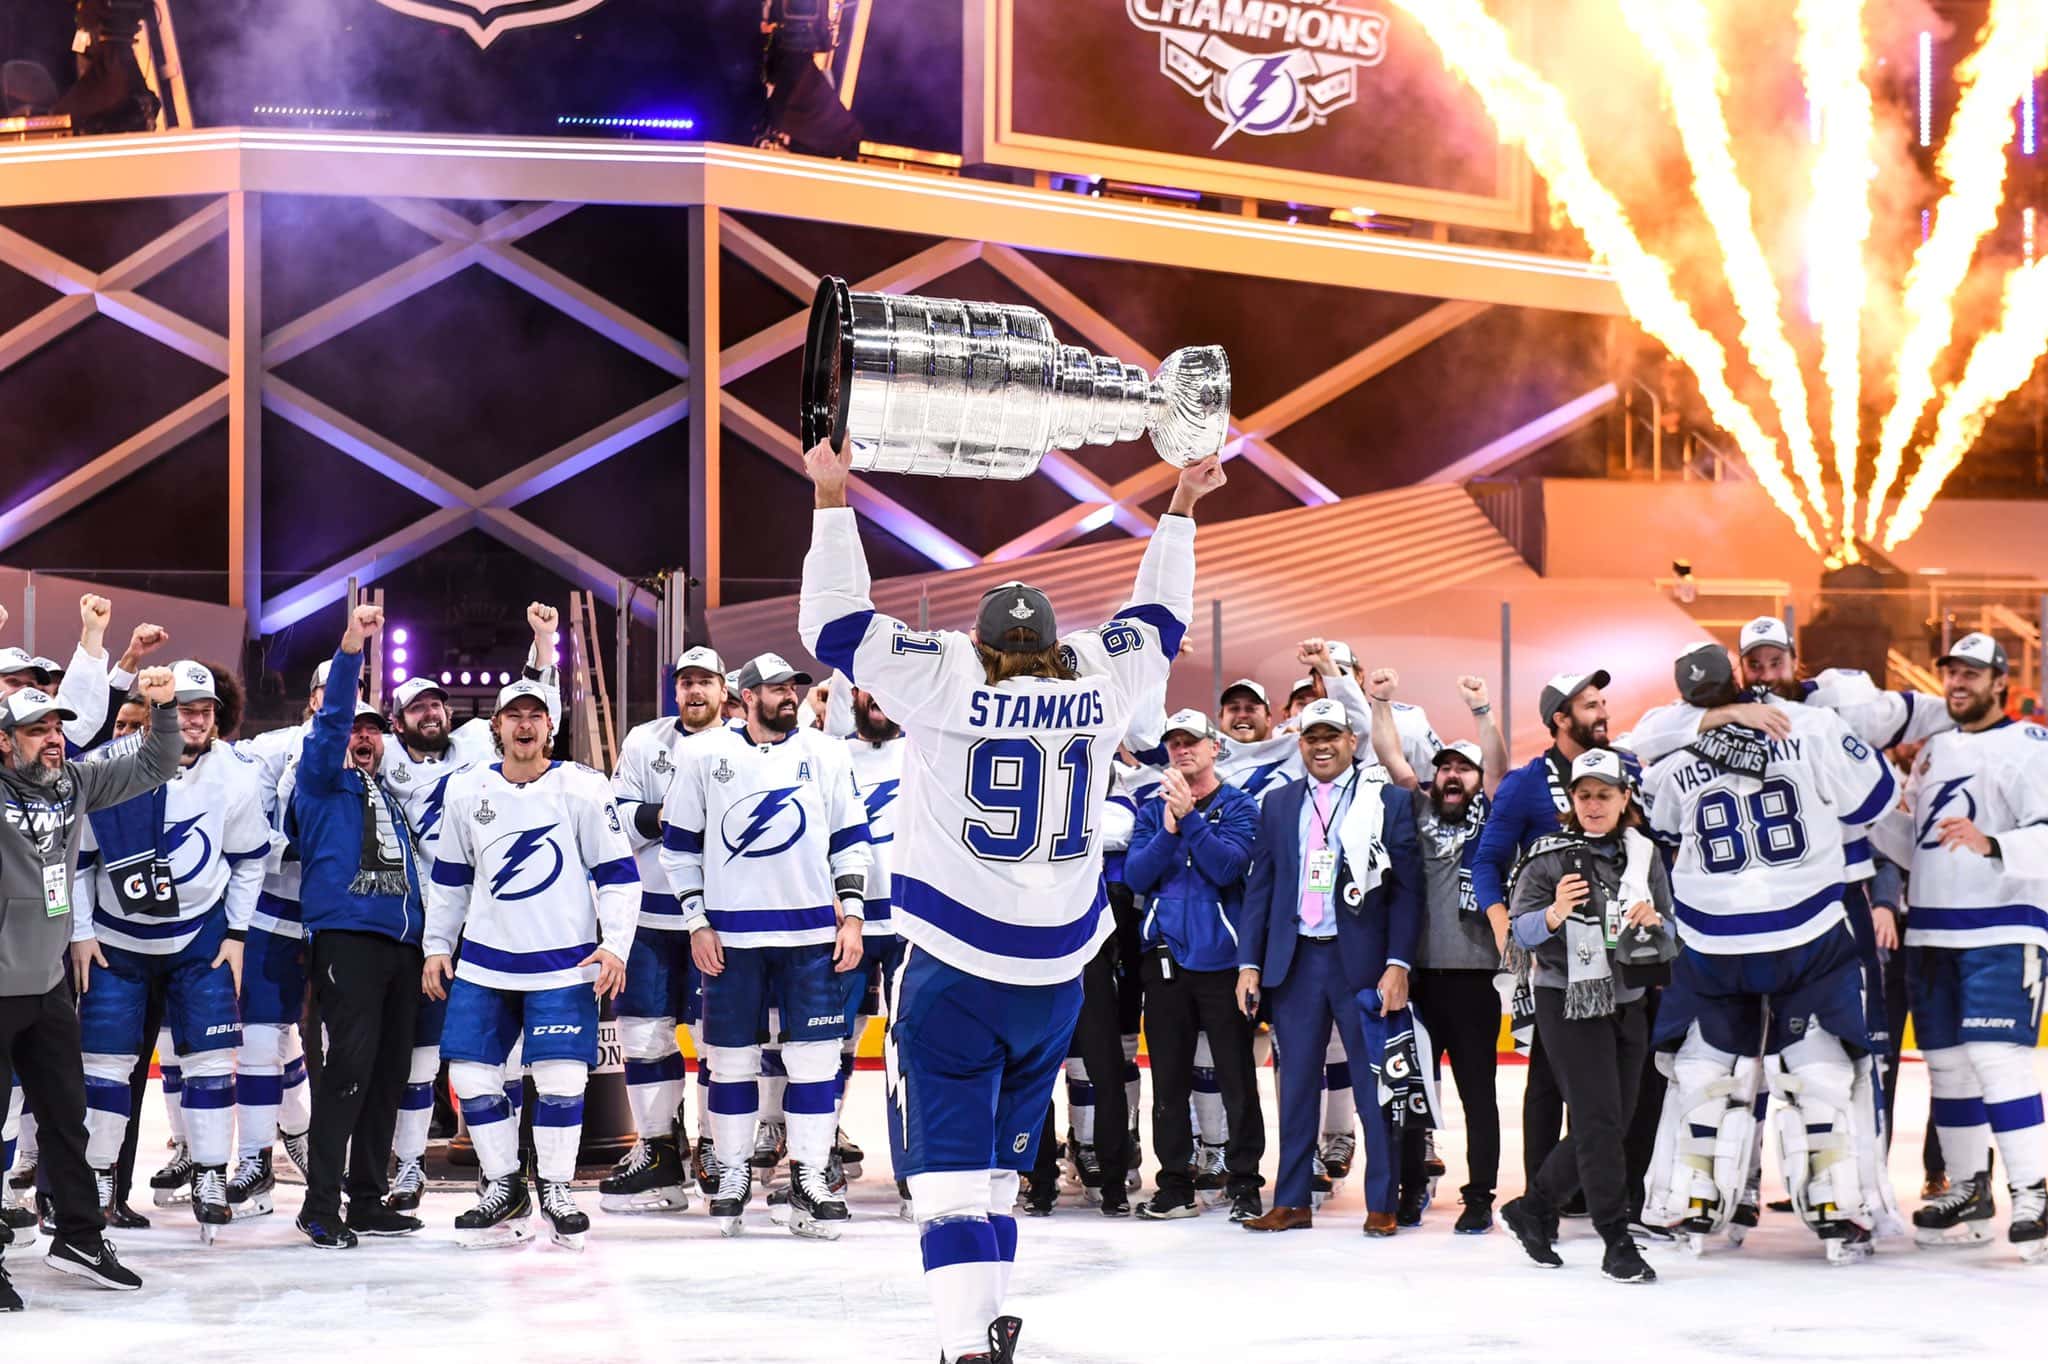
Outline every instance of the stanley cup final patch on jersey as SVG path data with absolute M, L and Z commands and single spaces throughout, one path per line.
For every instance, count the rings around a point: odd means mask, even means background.
M 1325 123 L 1331 113 L 1357 101 L 1359 69 L 1380 65 L 1387 55 L 1388 17 L 1352 0 L 1293 0 L 1289 3 L 1262 3 L 1257 0 L 1126 0 L 1127 17 L 1137 27 L 1160 35 L 1160 72 L 1200 102 L 1222 127 L 1211 149 L 1220 147 L 1237 135 L 1270 136 L 1298 133 Z
M 501 34 L 514 29 L 561 23 L 584 14 L 603 4 L 606 0 L 375 0 L 383 7 L 418 20 L 449 26 L 464 32 L 482 49 L 487 49 Z

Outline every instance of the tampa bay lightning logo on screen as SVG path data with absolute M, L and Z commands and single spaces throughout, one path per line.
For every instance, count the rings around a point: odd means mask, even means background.
M 737 858 L 759 858 L 773 856 L 786 850 L 801 839 L 807 828 L 807 815 L 802 804 L 795 798 L 801 787 L 791 786 L 771 789 L 743 798 L 728 808 L 721 822 L 721 839 L 728 853 L 728 862 Z
M 1211 150 L 1239 135 L 1268 136 L 1298 133 L 1324 124 L 1331 113 L 1357 102 L 1359 69 L 1380 65 L 1386 54 L 1389 19 L 1353 0 L 1126 0 L 1127 17 L 1135 26 L 1160 35 L 1160 72 L 1200 102 L 1222 126 Z
M 555 825 L 505 833 L 485 848 L 485 865 L 496 864 L 490 885 L 491 895 L 500 902 L 521 900 L 540 895 L 551 887 L 561 875 L 566 861 L 561 845 L 554 839 Z
M 213 855 L 213 842 L 200 824 L 202 815 L 169 822 L 165 830 L 164 845 L 175 883 L 182 885 L 191 881 L 207 866 Z
M 488 48 L 497 37 L 512 29 L 564 22 L 598 7 L 605 0 L 376 0 L 387 9 L 415 18 L 456 28 L 467 34 L 480 48 Z

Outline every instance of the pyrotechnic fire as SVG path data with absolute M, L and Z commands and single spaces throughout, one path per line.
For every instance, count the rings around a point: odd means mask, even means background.
M 1895 365 L 1895 399 L 1883 422 L 1863 534 L 1875 537 L 1886 499 L 1922 411 L 1935 395 L 1934 365 L 1949 344 L 1954 318 L 1954 296 L 1965 280 L 1978 243 L 1993 226 L 2003 197 L 2007 166 L 2005 147 L 2014 132 L 2011 111 L 2039 68 L 2048 64 L 2048 5 L 2041 0 L 1996 0 L 1977 49 L 1957 71 L 1962 93 L 1936 164 L 1949 187 L 1935 210 L 1932 231 L 1916 253 L 1906 281 L 1904 308 L 1909 328 Z
M 2048 342 L 2048 260 L 2021 267 L 2008 278 L 2001 319 L 1996 329 L 1980 338 L 1971 353 L 1962 377 L 1949 391 L 1938 418 L 1936 430 L 1885 529 L 1884 548 L 1889 551 L 1912 536 L 1943 483 L 1976 440 L 1994 407 L 2026 381 Z
M 1744 453 L 1762 488 L 1810 547 L 1823 552 L 1773 443 L 1727 381 L 1725 351 L 1673 291 L 1667 265 L 1644 249 L 1622 205 L 1592 172 L 1581 137 L 1557 88 L 1512 54 L 1505 29 L 1475 0 L 1394 0 L 1440 47 L 1450 68 L 1476 91 L 1502 137 L 1522 146 L 1554 197 L 1612 272 L 1631 316 L 1693 372 L 1710 413 Z
M 1861 391 L 1861 312 L 1868 282 L 1864 253 L 1872 222 L 1869 186 L 1875 125 L 1872 96 L 1861 75 L 1866 49 L 1862 25 L 1863 0 L 1800 0 L 1798 57 L 1809 101 L 1821 120 L 1820 149 L 1813 168 L 1809 227 L 1811 299 L 1822 342 L 1821 371 L 1830 399 L 1830 440 L 1842 496 L 1841 527 L 1845 546 L 1853 558 Z
M 1833 526 L 1809 416 L 1807 394 L 1799 362 L 1782 326 L 1778 287 L 1753 225 L 1751 197 L 1738 172 L 1722 101 L 1726 80 L 1712 42 L 1710 17 L 1700 0 L 1622 0 L 1626 20 L 1655 62 L 1666 89 L 1672 113 L 1694 173 L 1694 193 L 1724 253 L 1727 281 L 1742 323 L 1740 337 L 1770 393 L 1790 449 L 1793 468 L 1823 527 Z

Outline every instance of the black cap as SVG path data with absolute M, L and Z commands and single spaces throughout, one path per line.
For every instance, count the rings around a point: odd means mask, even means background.
M 976 618 L 976 631 L 979 642 L 1000 652 L 1035 653 L 1052 646 L 1058 638 L 1052 605 L 1043 593 L 1028 585 L 1012 582 L 990 590 L 982 599 Z
M 1725 701 L 1734 686 L 1734 676 L 1726 649 L 1718 643 L 1707 641 L 1693 646 L 1679 656 L 1674 665 L 1674 678 L 1679 695 L 1687 703 L 1709 708 Z
M 812 686 L 814 680 L 810 674 L 799 671 L 777 654 L 767 653 L 751 659 L 738 670 L 736 684 L 739 690 L 752 690 L 768 684 L 791 683 L 804 687 Z

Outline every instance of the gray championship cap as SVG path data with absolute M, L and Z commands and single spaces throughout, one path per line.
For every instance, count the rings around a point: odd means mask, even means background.
M 366 699 L 358 698 L 355 709 L 354 723 L 359 724 L 367 719 L 372 722 L 381 730 L 388 733 L 392 728 L 389 718 L 372 703 Z
M 1625 767 L 1619 753 L 1607 748 L 1594 748 L 1581 753 L 1574 761 L 1571 772 L 1571 783 L 1575 784 L 1582 779 L 1594 779 L 1625 790 L 1629 783 Z
M 1548 728 L 1555 713 L 1566 708 L 1571 699 L 1588 687 L 1606 688 L 1612 680 L 1607 670 L 1595 670 L 1584 674 L 1564 673 L 1552 677 L 1543 688 L 1539 701 L 1541 722 Z
M 531 679 L 520 678 L 500 689 L 493 710 L 493 716 L 503 711 L 520 698 L 530 698 L 538 702 L 553 720 L 553 710 L 549 707 L 547 691 L 540 683 Z
M 673 676 L 689 670 L 698 670 L 714 674 L 724 680 L 728 671 L 720 655 L 710 647 L 701 645 L 688 648 L 676 660 Z
M 1674 681 L 1680 697 L 1689 704 L 1706 707 L 1718 704 L 1726 698 L 1734 683 L 1734 674 L 1725 648 L 1717 642 L 1704 641 L 1689 648 L 1676 659 L 1674 665 Z
M 771 684 L 791 683 L 808 688 L 815 681 L 811 675 L 797 670 L 778 654 L 766 653 L 749 660 L 738 669 L 734 679 L 737 689 L 744 691 Z
M 36 660 L 25 650 L 18 647 L 8 647 L 0 650 L 0 675 L 11 675 L 23 673 L 39 673 L 43 670 Z
M 1789 653 L 1794 652 L 1793 642 L 1784 621 L 1777 617 L 1765 615 L 1754 618 L 1743 626 L 1740 634 L 1738 652 L 1745 657 L 1752 649 L 1765 646 L 1779 647 Z
M 1000 652 L 1034 653 L 1050 647 L 1059 639 L 1052 605 L 1039 589 L 1013 581 L 992 589 L 983 596 L 976 616 L 976 637 L 980 643 Z
M 1343 732 L 1354 732 L 1350 717 L 1341 703 L 1329 698 L 1323 698 L 1309 703 L 1297 716 L 1300 732 L 1305 735 L 1310 729 L 1319 726 L 1331 727 Z
M 1449 744 L 1438 750 L 1432 761 L 1434 766 L 1441 767 L 1451 756 L 1461 758 L 1475 768 L 1483 771 L 1484 765 L 1483 752 L 1476 742 L 1465 740 Z
M 1946 653 L 1936 660 L 1937 667 L 1951 663 L 1963 663 L 1987 668 L 1998 674 L 2006 674 L 2009 666 L 2007 653 L 1999 642 L 1989 635 L 1979 632 L 1974 632 L 1954 642 Z
M 1236 693 L 1244 693 L 1249 695 L 1262 705 L 1269 705 L 1268 693 L 1262 684 L 1251 678 L 1240 678 L 1232 683 L 1223 690 L 1218 703 L 1228 703 Z
M 194 660 L 178 660 L 173 666 L 175 693 L 175 701 L 181 704 L 208 701 L 218 703 L 219 699 L 213 674 L 206 666 Z
M 1184 733 L 1198 739 L 1220 740 L 1223 736 L 1216 728 L 1211 718 L 1201 711 L 1191 708 L 1185 708 L 1170 715 L 1161 734 L 1161 742 L 1176 733 Z
M 27 687 L 16 691 L 0 703 L 0 729 L 11 729 L 34 722 L 52 714 L 67 722 L 78 718 L 76 712 L 39 688 Z
M 414 676 L 399 684 L 393 694 L 393 713 L 402 714 L 416 699 L 429 694 L 440 696 L 445 703 L 448 694 L 441 684 L 428 676 Z M 360 704 L 357 715 L 361 714 Z

